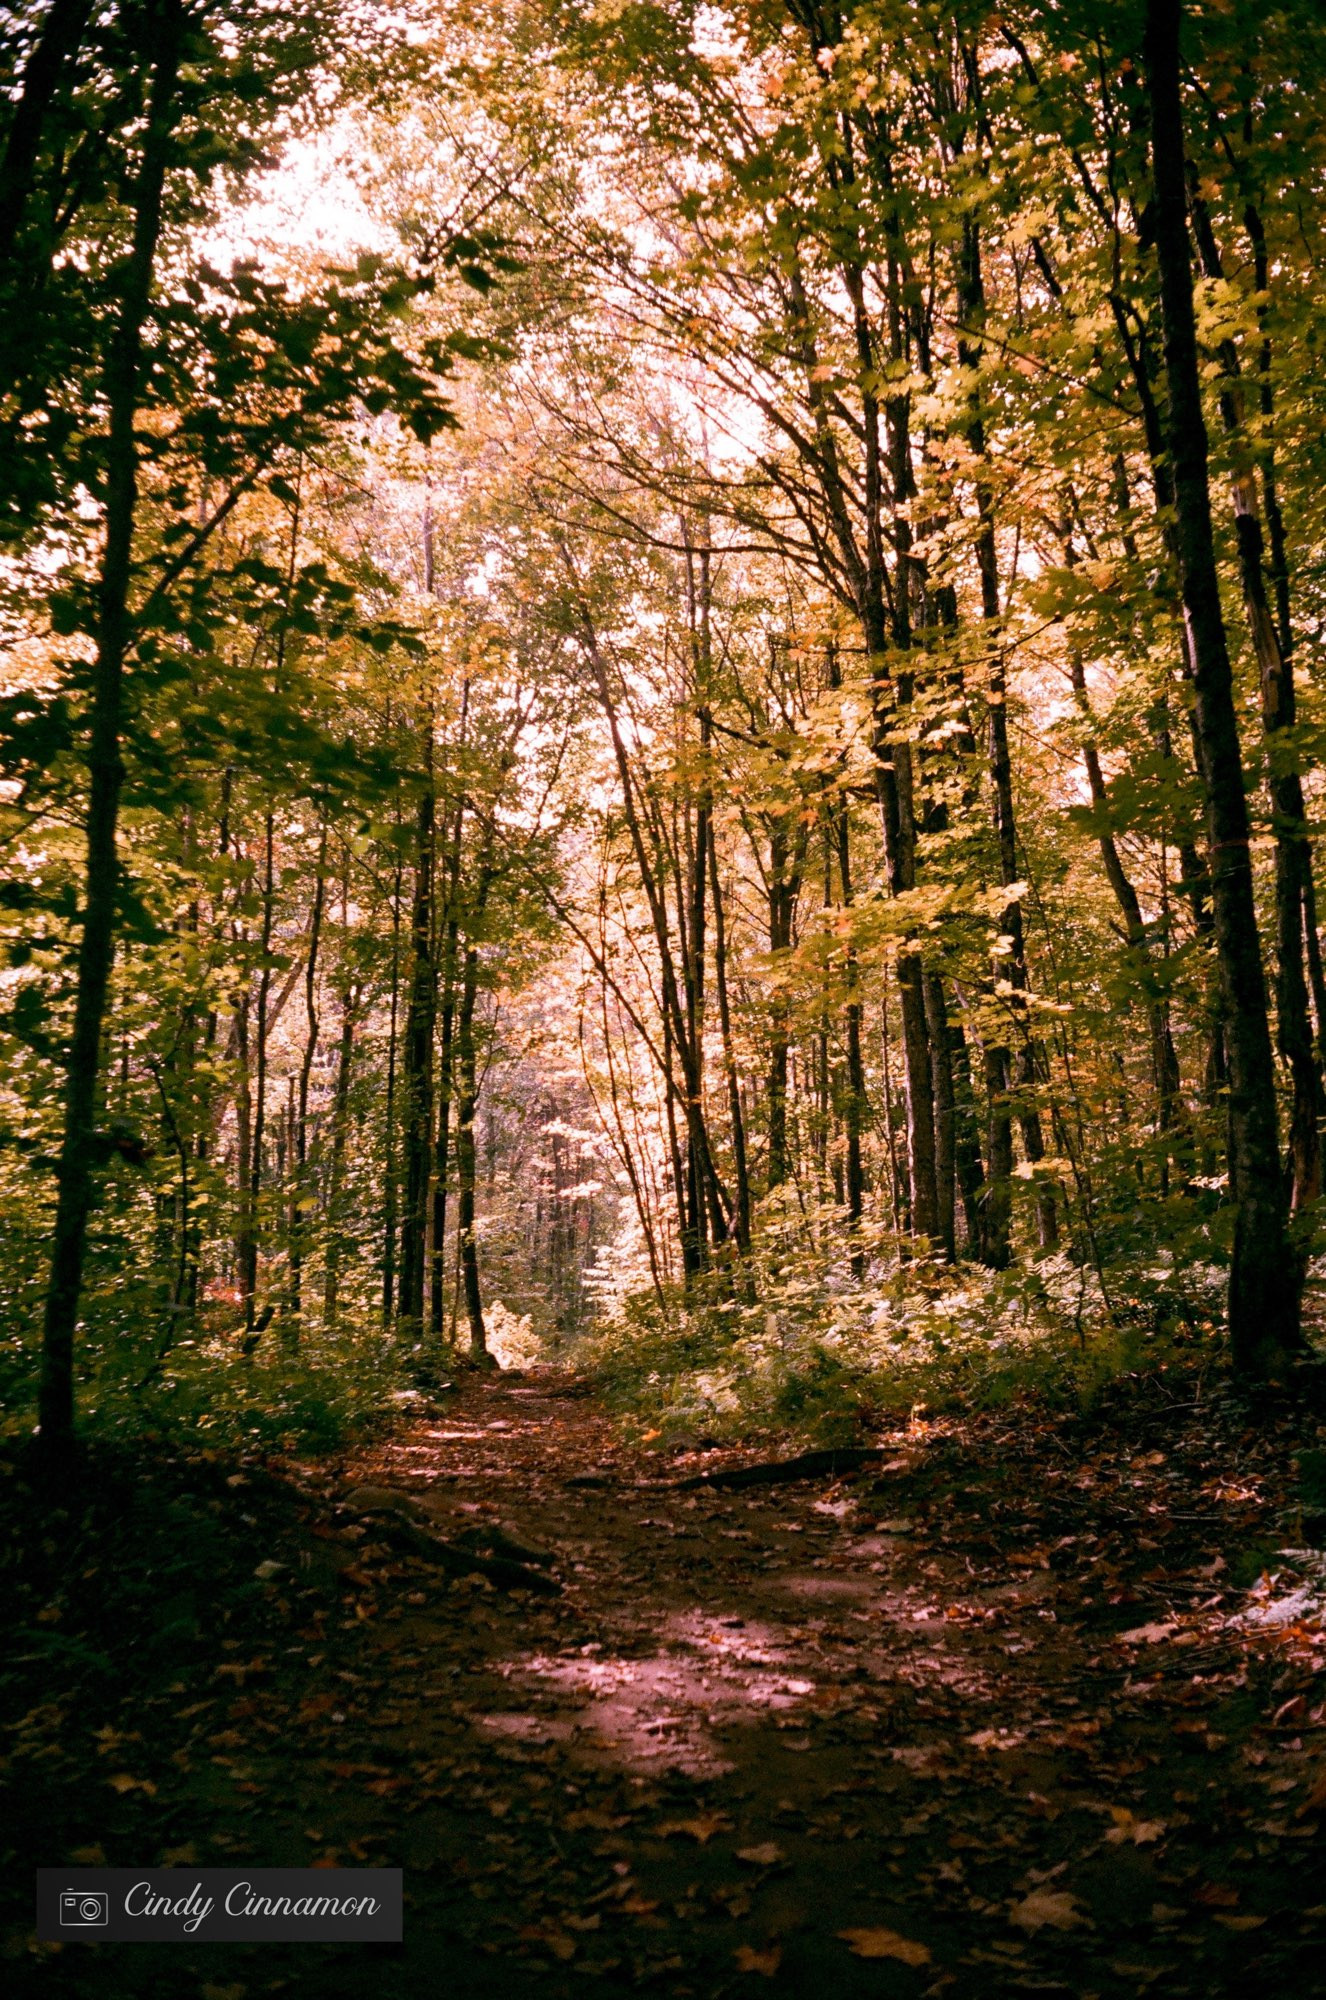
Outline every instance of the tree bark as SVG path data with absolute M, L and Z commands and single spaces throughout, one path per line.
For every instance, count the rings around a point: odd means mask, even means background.
M 317 977 L 325 894 L 327 831 L 325 822 L 320 834 L 305 972 L 306 1037 L 299 1073 L 290 1180 L 292 1194 L 289 1239 L 288 1317 L 282 1328 L 284 1343 L 292 1349 L 298 1346 L 302 1303 L 303 1264 L 310 1196 L 308 1181 L 308 1125 L 311 1076 L 319 1042 L 319 1019 L 317 1003 Z
M 1267 588 L 1265 546 L 1251 454 L 1246 438 L 1238 354 L 1231 340 L 1219 348 L 1226 381 L 1219 398 L 1223 424 L 1236 452 L 1232 497 L 1245 618 L 1258 670 L 1275 854 L 1276 1004 L 1277 1041 L 1292 1083 L 1289 1135 L 1292 1213 L 1310 1208 L 1321 1192 L 1320 1118 L 1323 1106 L 1322 1079 L 1314 1045 L 1305 972 L 1305 906 L 1315 902 L 1310 845 L 1302 780 L 1296 766 L 1287 767 L 1275 738 L 1294 725 L 1296 704 L 1290 641 L 1288 576 L 1283 527 L 1273 469 L 1264 484 L 1269 519 L 1276 529 L 1274 564 L 1279 613 L 1274 616 Z M 1200 192 L 1191 196 L 1194 235 L 1204 272 L 1210 278 L 1223 278 L 1223 267 L 1210 219 Z M 1270 283 L 1264 241 L 1257 261 L 1259 288 Z M 1273 414 L 1269 382 L 1263 382 L 1261 408 L 1264 419 Z
M 325 1328 L 334 1329 L 338 1317 L 342 1245 L 341 1240 L 343 1190 L 349 1129 L 349 1104 L 359 990 L 347 981 L 341 993 L 341 1027 L 331 1119 L 331 1135 L 326 1202 L 326 1224 L 323 1281 L 323 1319 Z
M 482 1364 L 488 1357 L 476 1236 L 476 1152 L 474 1126 L 477 1107 L 477 1071 L 474 1018 L 477 995 L 478 951 L 472 943 L 465 952 L 457 1022 L 456 1051 L 458 1082 L 457 1126 L 456 1141 L 458 1194 L 457 1207 L 457 1248 L 468 1327 L 471 1359 Z
M 266 1126 L 268 1053 L 271 1019 L 269 1011 L 271 968 L 270 958 L 274 912 L 274 813 L 269 809 L 264 819 L 264 864 L 260 942 L 260 963 L 254 1025 L 251 1128 L 247 1179 L 242 1198 L 242 1250 L 239 1279 L 243 1298 L 245 1331 L 243 1353 L 252 1353 L 262 1328 L 255 1328 L 255 1310 L 262 1226 L 261 1201 L 264 1163 L 263 1154 Z M 247 1091 L 249 1079 L 246 1067 L 244 1082 Z
M 45 1304 L 39 1418 L 42 1443 L 57 1451 L 72 1439 L 74 1426 L 73 1343 L 82 1288 L 86 1233 L 97 1153 L 96 1120 L 102 1036 L 113 957 L 118 876 L 117 827 L 122 780 L 121 731 L 124 668 L 131 640 L 132 545 L 138 497 L 138 450 L 134 430 L 142 383 L 144 336 L 162 220 L 164 186 L 176 106 L 183 19 L 177 0 L 163 0 L 153 16 L 152 92 L 133 198 L 133 236 L 121 283 L 121 299 L 104 370 L 108 425 L 106 444 L 105 537 L 99 575 L 89 759 L 90 787 L 85 826 L 84 902 L 76 981 L 75 1013 L 68 1062 L 51 1260 Z
M 391 969 L 387 1069 L 384 1109 L 384 1196 L 382 1226 L 381 1315 L 384 1328 L 392 1324 L 396 1292 L 398 1232 L 398 1204 L 399 1182 L 396 1137 L 396 1112 L 399 1029 L 401 907 L 402 899 L 403 864 L 398 848 L 392 891 Z
M 1234 1218 L 1228 1313 L 1232 1360 L 1241 1372 L 1265 1375 L 1300 1345 L 1300 1278 L 1287 1236 L 1285 1190 L 1280 1166 L 1273 1053 L 1253 891 L 1249 824 L 1233 685 L 1216 565 L 1186 212 L 1183 117 L 1180 87 L 1181 0 L 1147 0 L 1146 57 L 1150 99 L 1156 245 L 1168 390 L 1168 439 L 1175 503 L 1175 528 L 1184 610 L 1194 672 L 1195 718 L 1211 856 L 1212 898 L 1229 1074 L 1229 1179 Z
M 433 954 L 433 913 L 435 858 L 434 722 L 431 698 L 420 702 L 422 776 L 415 820 L 414 881 L 411 920 L 411 978 L 403 1045 L 404 1169 L 398 1302 L 397 1312 L 403 1337 L 417 1342 L 423 1331 L 426 1246 L 433 1147 L 433 1046 L 437 993 Z

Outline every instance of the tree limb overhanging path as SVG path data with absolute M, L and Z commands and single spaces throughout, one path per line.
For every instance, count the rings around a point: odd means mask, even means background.
M 731 1994 L 1238 1993 L 1257 1970 L 1281 1990 L 1321 1991 L 1320 1829 L 1326 1814 L 1321 1556 L 1275 1552 L 1314 1532 L 1277 1482 L 1305 1418 L 1285 1406 L 1248 1431 L 1239 1407 L 1191 1380 L 1151 1383 L 1072 1423 L 1015 1415 L 911 1422 L 864 1451 L 787 1457 L 790 1476 L 732 1483 L 756 1452 L 633 1444 L 569 1378 L 549 1373 L 471 1383 L 351 1458 L 315 1463 L 199 1459 L 111 1465 L 51 1513 L 50 1539 L 10 1573 L 19 1629 L 5 1672 L 33 1676 L 31 1707 L 6 1747 L 11 1830 L 53 1862 L 401 1865 L 408 1893 L 404 1947 L 141 1947 L 33 1952 L 27 1911 L 6 1911 L 5 1946 L 22 1991 L 45 1995 L 362 1994 L 370 1980 L 402 1995 Z M 127 1609 L 135 1588 L 164 1609 L 135 1645 Z

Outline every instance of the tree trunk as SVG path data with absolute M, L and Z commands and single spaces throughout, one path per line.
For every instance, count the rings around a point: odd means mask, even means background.
M 771 1001 L 770 1041 L 766 1086 L 768 1132 L 766 1186 L 771 1191 L 783 1183 L 789 1172 L 787 1109 L 790 1037 L 787 998 L 782 986 L 782 956 L 791 949 L 796 901 L 799 891 L 799 872 L 792 867 L 791 843 L 782 824 L 776 820 L 770 827 L 767 896 L 770 958 L 773 962 L 775 986 Z
M 1265 483 L 1269 519 L 1277 528 L 1275 557 L 1279 628 L 1268 596 L 1263 535 L 1250 450 L 1246 438 L 1238 354 L 1231 340 L 1219 347 L 1226 384 L 1220 395 L 1221 418 L 1236 451 L 1232 495 L 1245 617 L 1258 669 L 1275 849 L 1276 1017 L 1278 1045 L 1292 1083 L 1289 1134 L 1292 1213 L 1310 1208 L 1321 1192 L 1320 1119 L 1323 1101 L 1321 1071 L 1316 1060 L 1305 973 L 1304 902 L 1314 901 L 1311 850 L 1302 782 L 1297 767 L 1286 768 L 1275 737 L 1294 726 L 1296 705 L 1290 638 L 1288 577 L 1283 528 L 1273 470 Z M 1195 237 L 1205 276 L 1219 280 L 1225 275 L 1208 212 L 1199 192 L 1191 198 Z M 1260 288 L 1270 282 L 1264 243 L 1258 261 Z M 1263 381 L 1262 416 L 1269 419 L 1273 411 L 1269 383 Z
M 1106 878 L 1120 910 L 1129 947 L 1139 977 L 1147 990 L 1147 1008 L 1152 1072 L 1157 1104 L 1157 1132 L 1162 1135 L 1179 1124 L 1181 1076 L 1172 1034 L 1168 1004 L 1156 989 L 1141 902 L 1120 856 L 1117 843 L 1104 817 L 1108 809 L 1108 794 L 1097 746 L 1089 734 L 1083 744 L 1083 755 L 1093 807 L 1098 819 L 1097 839 Z M 1079 653 L 1074 649 L 1069 656 L 1072 685 L 1084 723 L 1091 724 L 1084 665 Z
M 471 943 L 465 952 L 456 1038 L 458 1089 L 456 1148 L 458 1192 L 457 1213 L 457 1248 L 468 1326 L 471 1359 L 482 1364 L 488 1359 L 476 1236 L 476 1152 L 474 1126 L 477 1107 L 477 1072 L 474 1019 L 477 991 L 478 951 Z
M 183 22 L 177 0 L 163 0 L 152 19 L 156 46 L 142 51 L 153 66 L 152 93 L 133 198 L 133 237 L 122 280 L 121 302 L 105 365 L 107 411 L 105 533 L 98 587 L 89 760 L 90 788 L 86 815 L 84 904 L 78 956 L 74 1023 L 69 1051 L 49 1280 L 45 1303 L 39 1419 L 43 1445 L 58 1451 L 72 1439 L 74 1424 L 73 1343 L 82 1288 L 86 1233 L 97 1153 L 96 1120 L 102 1032 L 114 952 L 118 809 L 123 776 L 120 742 L 124 667 L 131 640 L 132 544 L 138 496 L 138 454 L 134 428 L 142 380 L 144 335 L 162 218 L 163 189 L 174 120 Z
M 1147 0 L 1146 39 L 1155 199 L 1155 228 L 1168 392 L 1168 437 L 1175 501 L 1175 535 L 1194 676 L 1196 727 L 1211 853 L 1212 899 L 1229 1073 L 1229 1177 L 1234 1226 L 1229 1295 L 1229 1334 L 1234 1365 L 1243 1372 L 1264 1375 L 1300 1344 L 1300 1274 L 1287 1239 L 1285 1194 L 1279 1156 L 1274 1064 L 1253 892 L 1249 826 L 1234 694 L 1215 555 L 1185 201 L 1185 173 L 1179 51 L 1181 0 Z
M 392 890 L 391 970 L 387 1072 L 384 1111 L 384 1195 L 382 1228 L 381 1313 L 384 1328 L 392 1324 L 397 1272 L 398 1168 L 396 1145 L 396 1115 L 400 966 L 401 899 L 403 868 L 398 851 Z
M 252 1353 L 261 1328 L 255 1331 L 255 1311 L 262 1224 L 261 1203 L 266 1123 L 271 966 L 270 961 L 274 908 L 274 815 L 269 809 L 264 820 L 264 865 L 260 943 L 260 966 L 255 1011 L 253 1052 L 252 1117 L 247 1183 L 244 1193 L 244 1226 L 240 1281 L 244 1304 L 245 1330 L 243 1352 Z
M 1003 652 L 995 638 L 987 672 L 987 750 L 995 837 L 1002 887 L 1011 888 L 1019 881 L 1016 824 L 1007 718 L 1007 686 Z M 1001 932 L 1010 940 L 1007 958 L 998 969 L 1011 988 L 1010 1003 L 1024 1043 L 1018 1062 L 1018 1080 L 1026 1092 L 1038 1081 L 1037 1049 L 1028 1023 L 1026 1001 L 1029 979 L 1020 899 L 1011 898 L 1001 915 Z M 993 498 L 984 477 L 978 477 L 976 549 L 984 624 L 993 637 L 998 630 L 1000 606 Z M 972 215 L 965 218 L 958 276 L 958 311 L 964 326 L 978 333 L 985 319 L 985 301 L 979 223 Z M 1036 1190 L 1038 1237 L 1042 1250 L 1054 1249 L 1059 1239 L 1054 1189 L 1039 1181 Z M 1019 1117 L 1026 1157 L 1033 1166 L 1045 1156 L 1039 1110 L 1025 1099 Z M 967 440 L 979 464 L 985 457 L 985 427 L 979 401 L 974 398 L 967 426 Z M 983 347 L 979 338 L 959 340 L 959 358 L 965 367 L 978 368 Z M 1007 1080 L 1013 1065 L 1006 1049 L 997 1054 L 991 1071 Z M 1007 1213 L 1005 1204 L 995 1203 L 995 1221 L 1002 1223 Z M 1011 1148 L 1000 1140 L 1000 1159 L 1011 1162 Z
M 735 1222 L 738 1250 L 742 1256 L 748 1256 L 751 1246 L 751 1208 L 744 1118 L 733 1041 L 727 974 L 727 937 L 715 841 L 711 840 L 709 846 L 710 883 L 714 925 L 714 961 L 725 1074 L 727 1082 L 735 1185 Z
M 317 1053 L 319 1034 L 317 999 L 318 962 L 325 894 L 327 829 L 322 825 L 317 860 L 305 979 L 306 1036 L 299 1074 L 296 1113 L 293 1132 L 292 1197 L 289 1239 L 288 1317 L 283 1327 L 283 1342 L 291 1349 L 297 1348 L 302 1307 L 303 1264 L 311 1190 L 308 1185 L 308 1121 L 311 1075 Z
M 924 976 L 924 995 L 934 1075 L 936 1185 L 937 1189 L 937 1236 L 947 1262 L 956 1260 L 956 1202 L 957 1180 L 956 1109 L 948 1012 L 942 978 L 936 970 L 926 969 Z
M 429 1291 L 430 1329 L 439 1349 L 445 1337 L 446 1243 L 453 1079 L 457 952 L 460 919 L 459 884 L 466 807 L 463 797 L 452 816 L 447 846 L 440 975 L 441 994 L 437 1076 L 437 1100 L 432 1219 L 432 1250 Z M 468 706 L 468 684 L 462 711 L 462 731 Z
M 426 1246 L 433 1147 L 433 1045 L 437 996 L 433 956 L 433 906 L 435 862 L 434 723 L 431 699 L 421 703 L 420 722 L 423 774 L 416 812 L 414 882 L 411 924 L 411 980 L 403 1046 L 404 1124 L 404 1178 L 398 1306 L 401 1335 L 416 1343 L 423 1331 Z
M 325 1329 L 334 1329 L 339 1311 L 342 1209 L 346 1156 L 349 1132 L 349 1103 L 359 991 L 347 981 L 341 996 L 341 1029 L 331 1119 L 330 1157 L 328 1170 L 324 1269 L 323 1316 Z

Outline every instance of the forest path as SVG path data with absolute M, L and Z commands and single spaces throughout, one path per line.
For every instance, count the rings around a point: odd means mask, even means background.
M 555 1551 L 562 1596 L 514 1598 L 402 1558 L 372 1526 L 332 1524 L 324 1508 L 271 1532 L 271 1553 L 308 1586 L 273 1599 L 279 1627 L 250 1662 L 231 1638 L 225 1697 L 192 1723 L 181 1779 L 160 1756 L 152 1811 L 163 1855 L 188 1861 L 391 1863 L 406 1870 L 404 1948 L 126 1948 L 93 1979 L 47 1964 L 34 1991 L 106 1995 L 400 1995 L 502 2000 L 640 1991 L 698 1999 L 766 1989 L 785 1996 L 1239 1994 L 1255 1976 L 1275 1991 L 1326 1992 L 1318 1829 L 1325 1798 L 1318 1619 L 1249 1629 L 1245 1592 L 1272 1534 L 1271 1445 L 1235 1441 L 1226 1417 L 1161 1396 L 1077 1429 L 1011 1416 L 915 1425 L 881 1441 L 893 1454 L 857 1476 L 738 1491 L 676 1488 L 665 1482 L 754 1456 L 723 1450 L 680 1454 L 630 1445 L 602 1412 L 547 1376 L 468 1383 L 460 1397 L 344 1462 L 292 1469 L 327 1492 L 389 1484 L 425 1499 L 448 1534 L 489 1519 Z

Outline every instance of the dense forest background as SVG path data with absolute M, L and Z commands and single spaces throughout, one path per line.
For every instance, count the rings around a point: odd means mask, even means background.
M 774 1418 L 836 1434 L 877 1402 L 1049 1377 L 1084 1385 L 1172 1346 L 1225 1340 L 1240 1369 L 1274 1375 L 1300 1354 L 1319 1234 L 1326 997 L 1314 868 L 1323 757 L 1325 89 L 1317 8 L 1230 0 L 1038 0 L 451 5 L 320 0 L 46 0 L 6 16 L 0 101 L 0 601 L 4 972 L 0 972 L 1 1397 L 13 1421 L 58 1442 L 75 1422 L 316 1427 L 486 1362 L 591 1357 L 655 1424 L 695 1433 Z

